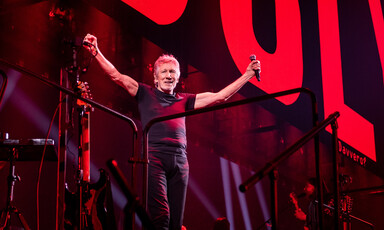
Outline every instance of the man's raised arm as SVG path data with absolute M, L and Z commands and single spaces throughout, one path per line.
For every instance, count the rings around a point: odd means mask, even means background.
M 108 77 L 119 85 L 123 87 L 131 96 L 135 96 L 137 92 L 138 88 L 138 82 L 132 78 L 127 75 L 122 74 L 114 67 L 112 63 L 107 60 L 99 50 L 96 37 L 90 34 L 87 34 L 84 39 L 83 41 L 83 45 L 95 58 Z
M 228 86 L 216 93 L 207 92 L 203 93 L 200 93 L 196 95 L 195 105 L 195 109 L 201 108 L 214 104 L 226 101 L 227 100 L 233 95 L 244 85 L 252 78 L 255 76 L 255 72 L 256 70 L 260 70 L 260 62 L 257 60 L 253 60 L 248 66 L 244 74 L 232 83 L 228 85 Z

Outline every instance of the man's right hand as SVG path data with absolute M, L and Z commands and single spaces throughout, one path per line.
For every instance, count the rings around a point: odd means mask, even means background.
M 295 209 L 295 214 L 294 214 L 297 219 L 304 221 L 306 220 L 306 214 L 300 209 L 296 210 Z
M 83 41 L 83 47 L 84 47 L 94 56 L 96 56 L 99 52 L 98 48 L 97 39 L 95 36 L 88 33 L 84 38 Z

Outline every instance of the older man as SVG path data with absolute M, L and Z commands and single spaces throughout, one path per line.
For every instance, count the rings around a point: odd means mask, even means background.
M 186 151 L 186 141 L 185 118 L 179 118 L 155 124 L 150 130 L 149 141 L 148 194 L 148 210 L 152 220 L 157 229 L 165 229 L 180 230 L 182 226 L 188 179 L 189 168 Z M 176 86 L 179 81 L 180 75 L 180 69 L 179 62 L 171 55 L 163 55 L 158 58 L 154 65 L 154 80 L 155 88 L 138 82 L 132 78 L 119 72 L 102 54 L 98 48 L 97 43 L 97 39 L 94 35 L 87 34 L 84 39 L 84 42 L 99 64 L 109 78 L 124 88 L 131 96 L 135 97 L 137 101 L 143 127 L 151 120 L 156 117 L 183 112 L 189 110 L 201 108 L 227 100 L 255 75 L 255 71 L 260 70 L 260 62 L 256 60 L 251 61 L 244 74 L 235 81 L 217 93 L 206 92 L 197 94 L 179 93 L 174 92 Z

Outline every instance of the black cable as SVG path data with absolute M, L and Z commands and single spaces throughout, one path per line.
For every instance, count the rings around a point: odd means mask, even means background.
M 44 147 L 41 159 L 40 164 L 38 171 L 37 183 L 36 188 L 36 200 L 37 218 L 37 230 L 39 230 L 40 225 L 39 224 L 39 188 L 41 176 L 41 173 L 45 155 L 47 144 L 50 133 L 54 119 L 61 104 L 65 99 L 59 102 L 55 110 L 50 123 L 45 141 Z

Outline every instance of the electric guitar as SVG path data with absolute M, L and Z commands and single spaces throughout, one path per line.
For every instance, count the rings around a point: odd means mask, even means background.
M 81 145 L 81 154 L 79 157 L 79 162 L 81 162 L 80 169 L 83 175 L 82 180 L 89 183 L 90 181 L 90 114 L 93 110 L 92 106 L 78 99 L 76 104 L 79 106 L 80 114 L 81 136 L 80 140 L 81 140 L 80 147 Z M 77 84 L 77 90 L 80 95 L 84 98 L 88 99 L 92 99 L 92 96 L 90 92 L 88 83 L 79 81 Z
M 298 205 L 297 197 L 295 193 L 293 192 L 292 191 L 289 195 L 291 203 L 294 205 L 295 209 L 295 215 L 297 219 L 304 221 L 306 220 L 306 216 L 304 212 L 303 213 Z M 310 229 L 306 226 L 303 226 L 303 228 L 304 230 L 308 230 Z M 302 213 L 301 214 L 301 215 L 298 214 Z
M 79 126 L 81 127 L 79 152 L 78 163 L 78 188 L 76 192 L 70 192 L 68 188 L 66 188 L 65 201 L 66 205 L 65 212 L 65 229 L 70 230 L 100 230 L 107 229 L 107 225 L 108 219 L 106 211 L 112 211 L 111 208 L 106 208 L 104 202 L 106 198 L 109 183 L 109 179 L 104 169 L 100 169 L 100 178 L 95 184 L 91 184 L 90 169 L 90 115 L 93 109 L 90 105 L 79 99 L 77 101 L 79 116 Z M 85 82 L 78 81 L 76 90 L 83 98 L 92 99 L 88 84 Z
M 299 211 L 300 209 L 298 205 L 298 203 L 297 198 L 295 193 L 291 192 L 289 195 L 291 203 L 294 205 L 295 209 L 295 211 Z

